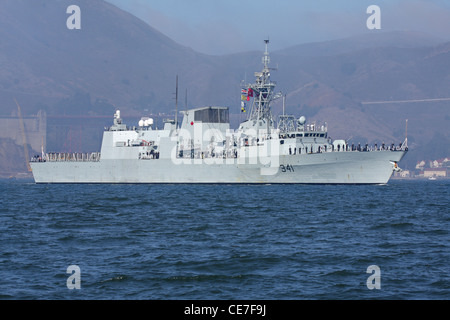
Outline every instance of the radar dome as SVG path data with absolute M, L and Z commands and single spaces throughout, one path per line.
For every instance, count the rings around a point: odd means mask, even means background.
M 303 116 L 302 116 L 298 119 L 298 123 L 301 125 L 304 125 L 306 121 L 306 118 Z

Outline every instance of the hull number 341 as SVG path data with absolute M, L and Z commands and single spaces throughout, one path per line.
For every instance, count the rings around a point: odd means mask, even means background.
M 294 167 L 292 165 L 286 164 L 288 165 L 280 165 L 280 168 L 281 172 L 294 172 Z

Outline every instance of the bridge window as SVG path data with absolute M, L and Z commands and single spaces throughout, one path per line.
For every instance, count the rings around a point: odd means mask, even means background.
M 195 121 L 200 121 L 206 123 L 229 123 L 229 110 L 226 108 L 215 108 L 209 107 L 211 108 L 207 108 L 200 110 L 195 111 L 194 118 Z

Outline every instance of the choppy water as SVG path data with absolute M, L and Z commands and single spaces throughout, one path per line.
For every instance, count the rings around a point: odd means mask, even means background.
M 231 185 L 37 185 L 27 182 L 5 180 L 0 182 L 0 299 L 273 299 L 277 300 L 306 299 L 450 299 L 450 181 L 392 181 L 385 186 Z M 80 289 L 68 290 L 67 281 L 70 275 L 66 270 L 72 264 L 80 267 Z M 372 275 L 366 272 L 371 264 L 380 267 L 380 289 L 368 290 L 367 279 Z

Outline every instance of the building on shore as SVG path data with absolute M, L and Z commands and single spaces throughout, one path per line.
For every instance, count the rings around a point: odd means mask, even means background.
M 448 168 L 444 167 L 445 168 L 425 168 L 423 172 L 424 172 L 424 178 L 437 177 L 448 177 Z

